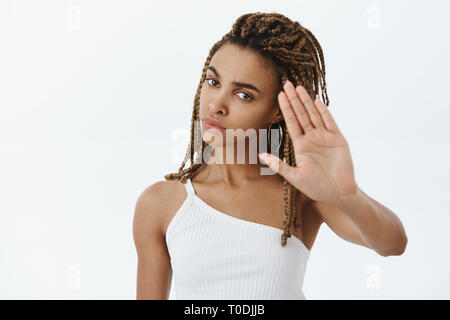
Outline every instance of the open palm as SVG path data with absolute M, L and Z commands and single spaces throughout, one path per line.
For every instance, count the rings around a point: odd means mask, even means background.
M 355 191 L 357 187 L 355 182 L 353 165 L 348 144 L 326 106 L 318 98 L 313 102 L 305 88 L 301 86 L 294 87 L 291 82 L 286 81 L 284 88 L 278 95 L 278 100 L 292 141 L 295 154 L 296 166 L 292 167 L 276 156 L 266 153 L 262 154 L 261 159 L 273 170 L 284 177 L 287 181 L 311 199 L 331 203 L 336 203 L 340 197 L 351 194 Z

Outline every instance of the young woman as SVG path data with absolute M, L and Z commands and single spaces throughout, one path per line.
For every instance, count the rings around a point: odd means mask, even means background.
M 401 222 L 394 213 L 364 193 L 356 183 L 349 147 L 328 109 L 329 102 L 326 90 L 324 57 L 319 43 L 308 29 L 280 14 L 256 12 L 239 17 L 229 33 L 213 46 L 205 63 L 195 98 L 191 122 L 191 140 L 184 160 L 178 172 L 166 175 L 166 181 L 158 181 L 144 190 L 137 201 L 133 229 L 138 258 L 137 283 L 137 299 L 167 299 L 173 275 L 177 299 L 305 299 L 302 287 L 307 262 L 320 226 L 324 221 L 340 238 L 374 250 L 382 256 L 403 254 L 407 243 L 407 237 Z M 280 155 L 263 152 L 257 161 L 251 161 L 253 150 L 245 143 L 245 161 L 237 163 L 235 139 L 227 138 L 226 130 L 256 130 L 258 138 L 268 139 L 267 149 Z M 278 129 L 280 140 L 272 141 L 270 133 L 263 138 L 258 129 Z M 268 166 L 274 174 L 262 174 L 262 169 Z M 214 143 L 208 158 L 204 151 Z M 233 161 L 224 158 L 230 149 Z M 323 102 L 317 99 L 320 87 Z M 184 170 L 188 157 L 192 164 Z

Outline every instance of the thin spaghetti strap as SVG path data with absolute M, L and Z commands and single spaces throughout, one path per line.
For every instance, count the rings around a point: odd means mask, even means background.
M 189 178 L 187 179 L 186 180 L 185 187 L 187 191 L 187 193 L 191 195 L 195 195 L 195 191 L 191 182 L 191 179 Z

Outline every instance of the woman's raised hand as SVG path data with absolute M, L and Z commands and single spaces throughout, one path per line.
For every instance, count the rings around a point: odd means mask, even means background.
M 358 189 L 354 176 L 354 169 L 348 144 L 328 109 L 319 99 L 313 101 L 304 87 L 300 86 L 294 87 L 290 81 L 285 81 L 284 92 L 280 91 L 278 98 L 279 104 L 290 136 L 292 140 L 295 154 L 296 166 L 292 167 L 277 157 L 268 153 L 259 154 L 260 159 L 276 172 L 281 175 L 291 184 L 311 199 L 326 202 L 332 204 L 337 203 L 342 196 L 352 195 Z

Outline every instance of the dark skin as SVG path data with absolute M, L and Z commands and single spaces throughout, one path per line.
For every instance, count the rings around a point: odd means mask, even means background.
M 278 93 L 278 80 L 274 70 L 254 52 L 231 45 L 224 45 L 212 58 L 210 64 L 220 76 L 209 69 L 200 97 L 200 118 L 207 116 L 214 118 L 225 128 L 241 128 L 245 130 L 249 128 L 268 128 L 269 124 L 289 116 L 289 108 L 293 106 L 291 117 L 303 106 L 305 111 L 311 110 L 312 105 L 310 100 L 307 108 L 300 104 L 305 92 L 301 87 L 293 88 L 288 85 L 283 88 L 288 95 Z M 406 235 L 398 218 L 388 209 L 369 197 L 358 187 L 355 192 L 346 184 L 343 196 L 333 202 L 314 199 L 315 193 L 308 190 L 310 197 L 305 193 L 297 200 L 298 228 L 291 227 L 291 233 L 302 241 L 308 250 L 311 251 L 320 226 L 324 222 L 342 239 L 374 250 L 382 256 L 402 254 L 406 245 Z M 206 164 L 192 180 L 196 195 L 212 207 L 234 217 L 274 227 L 280 229 L 280 247 L 284 211 L 283 188 L 283 178 L 282 174 L 260 175 L 261 162 L 250 163 L 247 150 L 244 164 L 228 164 L 224 161 L 220 164 Z M 156 182 L 144 190 L 137 201 L 133 225 L 133 232 L 138 258 L 137 283 L 137 299 L 168 299 L 172 276 L 170 259 L 165 240 L 165 236 L 168 225 L 186 198 L 187 194 L 183 183 L 174 180 Z M 304 182 L 297 178 L 301 175 L 293 175 L 291 181 L 301 189 Z M 257 88 L 260 92 L 232 83 L 234 82 L 247 83 Z M 313 131 L 306 127 L 302 128 L 299 121 L 298 128 L 301 134 Z M 232 143 L 224 139 L 222 146 L 225 150 Z M 203 131 L 205 141 L 210 142 L 211 137 Z M 292 124 L 287 130 L 294 132 Z M 250 102 L 246 102 L 250 96 L 254 99 Z M 302 154 L 298 147 L 295 153 Z M 213 131 L 213 135 L 222 133 Z M 379 230 L 384 231 L 381 237 Z

